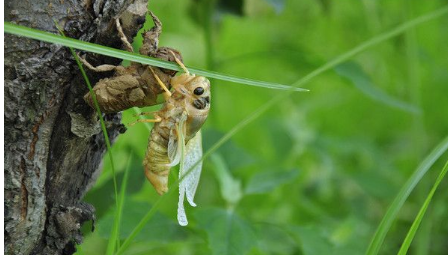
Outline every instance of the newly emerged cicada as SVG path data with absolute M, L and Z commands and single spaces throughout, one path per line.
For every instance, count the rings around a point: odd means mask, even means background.
M 111 78 L 106 78 L 99 81 L 93 89 L 102 112 L 107 113 L 115 113 L 133 107 L 143 107 L 157 104 L 157 96 L 163 92 L 165 102 L 159 111 L 153 112 L 155 119 L 141 119 L 136 122 L 155 122 L 154 126 L 151 132 L 145 157 L 143 163 L 145 170 L 145 175 L 158 193 L 162 194 L 168 191 L 168 178 L 171 167 L 180 163 L 179 177 L 180 179 L 179 188 L 178 223 L 183 226 L 188 224 L 184 206 L 185 196 L 190 205 L 196 206 L 193 200 L 200 177 L 202 166 L 200 160 L 202 156 L 201 134 L 200 130 L 208 115 L 210 107 L 210 81 L 204 77 L 190 74 L 182 62 L 181 53 L 166 47 L 158 47 L 158 38 L 161 32 L 161 23 L 155 15 L 150 12 L 155 25 L 152 29 L 143 34 L 144 42 L 139 54 L 150 56 L 169 61 L 176 61 L 186 73 L 176 76 L 176 71 L 167 70 L 137 63 L 133 63 L 128 67 L 105 65 L 94 67 L 84 59 L 80 58 L 83 63 L 91 70 L 99 72 L 115 70 L 115 75 Z M 117 19 L 116 24 L 119 35 L 127 50 L 133 52 L 132 47 L 126 38 Z M 85 101 L 92 107 L 94 106 L 91 94 L 87 93 L 84 97 Z
M 191 206 L 196 206 L 193 200 L 200 177 L 202 166 L 200 162 L 195 165 L 202 157 L 202 150 L 200 129 L 204 123 L 209 113 L 211 96 L 210 91 L 210 81 L 204 77 L 192 75 L 178 59 L 175 60 L 179 63 L 186 72 L 171 79 L 172 94 L 166 93 L 166 101 L 160 110 L 152 113 L 155 118 L 138 120 L 137 122 L 155 122 L 149 138 L 148 147 L 143 164 L 145 168 L 145 175 L 160 195 L 168 191 L 168 177 L 170 172 L 170 168 L 180 163 L 179 178 L 180 178 L 179 189 L 178 220 L 180 225 L 184 226 L 188 224 L 183 203 L 186 195 L 187 200 Z
M 97 82 L 93 89 L 95 95 L 101 111 L 104 113 L 113 113 L 128 109 L 132 107 L 141 107 L 150 106 L 158 104 L 157 99 L 159 94 L 169 91 L 169 87 L 161 87 L 155 77 L 155 75 L 165 84 L 170 85 L 170 80 L 177 73 L 175 71 L 132 62 L 128 67 L 109 65 L 102 65 L 94 67 L 84 59 L 80 58 L 84 65 L 95 72 L 115 71 L 114 77 L 108 78 L 104 78 Z M 175 61 L 175 58 L 182 59 L 179 52 L 168 47 L 158 47 L 158 39 L 162 31 L 162 25 L 159 19 L 151 12 L 149 12 L 154 22 L 154 27 L 142 34 L 143 38 L 143 44 L 139 51 L 141 55 L 146 55 L 168 61 Z M 127 51 L 133 52 L 132 46 L 127 39 L 120 25 L 119 19 L 116 19 L 116 26 L 120 37 Z M 84 97 L 85 101 L 94 109 L 94 103 L 91 94 L 87 93 Z

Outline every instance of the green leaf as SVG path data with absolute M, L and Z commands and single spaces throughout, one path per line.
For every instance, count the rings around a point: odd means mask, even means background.
M 186 232 L 174 221 L 159 213 L 156 213 L 135 237 L 135 241 L 143 241 L 148 242 L 152 241 L 163 242 L 183 239 L 186 235 Z M 123 210 L 119 236 L 120 239 L 124 239 L 128 237 L 137 223 L 139 222 L 151 207 L 148 203 L 139 202 L 130 200 L 126 200 L 124 206 L 125 209 Z M 114 223 L 115 211 L 111 211 L 98 221 L 98 233 L 104 238 L 111 238 L 111 235 Z
M 440 173 L 430 192 L 427 197 L 419 212 L 410 229 L 398 253 L 399 255 L 403 255 L 407 254 L 407 252 L 413 239 L 422 220 L 429 205 L 436 190 L 446 174 L 448 170 L 448 160 Z
M 273 6 L 277 14 L 281 13 L 283 11 L 285 4 L 285 0 L 267 0 L 268 3 Z
M 293 226 L 288 229 L 288 231 L 299 239 L 302 249 L 303 255 L 314 255 L 333 254 L 333 246 L 329 243 L 328 239 L 323 236 L 321 232 L 317 229 L 312 227 L 299 227 Z
M 448 136 L 442 142 L 435 147 L 431 152 L 421 163 L 409 179 L 404 185 L 390 206 L 377 229 L 367 250 L 366 254 L 370 255 L 374 255 L 378 254 L 386 235 L 390 228 L 399 211 L 408 197 L 415 187 L 433 164 L 441 155 L 447 151 L 448 147 Z
M 6 33 L 27 37 L 33 39 L 75 48 L 81 50 L 92 52 L 108 56 L 145 64 L 151 65 L 173 70 L 182 71 L 182 70 L 178 65 L 171 62 L 165 61 L 150 57 L 108 47 L 99 45 L 70 38 L 66 38 L 46 32 L 6 22 L 5 21 L 4 28 Z M 217 79 L 253 86 L 274 89 L 297 91 L 309 91 L 306 89 L 296 88 L 282 84 L 260 81 L 223 74 L 216 72 L 187 67 L 191 73 Z
M 299 247 L 298 243 L 291 236 L 289 232 L 282 226 L 277 226 L 273 224 L 265 223 L 257 224 L 255 227 L 258 244 L 258 248 L 262 253 L 260 254 L 293 254 Z
M 223 199 L 227 201 L 231 205 L 236 205 L 242 197 L 241 181 L 236 179 L 231 175 L 229 170 L 226 164 L 223 159 L 220 155 L 215 153 L 211 157 L 211 161 L 213 162 L 214 166 L 215 173 L 220 184 L 220 189 Z
M 346 62 L 335 67 L 335 71 L 341 76 L 346 78 L 350 80 L 355 86 L 358 89 L 364 94 L 370 98 L 374 100 L 389 106 L 405 111 L 416 114 L 420 114 L 421 110 L 416 106 L 409 103 L 404 102 L 389 95 L 384 92 L 373 85 L 370 78 L 359 65 L 353 62 Z
M 258 173 L 251 178 L 248 183 L 245 189 L 245 194 L 258 194 L 267 193 L 282 185 L 286 183 L 291 182 L 298 176 L 299 172 L 298 170 L 292 170 L 290 171 L 271 171 Z
M 123 179 L 121 184 L 120 193 L 118 198 L 118 205 L 115 211 L 113 225 L 112 229 L 111 236 L 108 243 L 107 250 L 106 254 L 112 254 L 115 252 L 116 244 L 119 249 L 120 240 L 119 239 L 119 235 L 122 215 L 123 213 L 123 206 L 125 202 L 125 196 L 128 179 L 129 173 L 129 169 L 131 168 L 132 158 L 132 153 L 129 159 L 128 158 L 127 166 L 125 170 Z
M 240 147 L 231 140 L 220 147 L 218 151 L 219 155 L 225 159 L 226 166 L 230 169 L 230 172 L 232 172 L 239 168 L 245 167 L 256 162 L 252 155 L 248 153 L 245 149 Z M 224 134 L 214 129 L 206 129 L 203 133 L 203 150 L 208 151 L 212 145 L 216 143 Z
M 197 211 L 195 214 L 198 224 L 206 231 L 208 239 L 209 246 L 212 251 L 212 254 L 217 255 L 240 255 L 247 254 L 250 250 L 250 249 L 256 245 L 256 239 L 253 231 L 250 227 L 249 224 L 239 217 L 232 211 L 227 211 L 220 209 L 203 209 Z

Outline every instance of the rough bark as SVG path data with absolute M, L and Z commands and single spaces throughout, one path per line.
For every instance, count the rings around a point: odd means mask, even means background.
M 97 169 L 105 150 L 105 144 L 96 113 L 81 99 L 87 90 L 85 83 L 68 48 L 52 44 L 5 34 L 5 140 L 5 201 L 5 254 L 73 254 L 75 243 L 81 243 L 80 225 L 85 221 L 94 219 L 94 207 L 80 201 L 98 174 Z M 21 25 L 41 30 L 57 33 L 53 19 L 62 27 L 67 36 L 119 48 L 121 44 L 114 25 L 113 18 L 120 17 L 125 32 L 130 39 L 137 32 L 144 20 L 147 3 L 143 0 L 91 0 L 80 1 L 72 0 L 56 1 L 6 0 L 5 5 L 5 20 Z M 113 139 L 123 127 L 120 123 L 121 115 L 106 115 L 109 135 Z M 97 64 L 107 63 L 118 64 L 120 60 L 98 56 L 90 62 Z M 101 78 L 110 74 L 100 74 L 88 73 L 93 84 Z

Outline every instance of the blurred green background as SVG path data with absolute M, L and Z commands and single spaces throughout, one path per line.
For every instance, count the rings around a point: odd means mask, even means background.
M 260 117 L 240 131 L 204 162 L 201 180 L 196 195 L 196 209 L 186 204 L 189 226 L 181 227 L 176 223 L 178 192 L 171 192 L 125 254 L 363 254 L 388 207 L 402 186 L 424 158 L 448 133 L 448 17 L 444 16 L 419 26 L 373 47 L 306 84 L 310 92 L 293 94 L 271 108 Z M 291 84 L 325 63 L 365 41 L 406 21 L 445 6 L 447 1 L 357 1 L 240 0 L 224 1 L 150 0 L 149 7 L 164 24 L 160 44 L 178 49 L 182 54 L 186 65 L 243 77 L 286 84 Z M 143 175 L 142 161 L 146 150 L 149 128 L 140 124 L 130 128 L 115 141 L 113 152 L 119 185 L 126 167 L 130 168 L 120 236 L 124 240 L 159 197 Z M 265 104 L 280 91 L 258 88 L 216 80 L 212 80 L 212 109 L 203 130 L 204 152 L 237 124 Z M 104 254 L 111 231 L 115 207 L 113 186 L 109 160 L 105 157 L 102 175 L 84 199 L 97 208 L 96 232 L 90 233 L 85 226 L 86 237 L 77 254 Z M 448 182 L 444 180 L 434 198 L 411 247 L 410 254 L 448 254 Z M 406 202 L 382 245 L 381 254 L 396 254 L 410 226 L 448 156 L 444 154 L 434 165 Z M 123 124 L 135 120 L 133 109 L 123 113 Z M 176 181 L 177 168 L 173 168 L 169 181 Z M 152 22 L 147 22 L 147 28 L 152 27 Z

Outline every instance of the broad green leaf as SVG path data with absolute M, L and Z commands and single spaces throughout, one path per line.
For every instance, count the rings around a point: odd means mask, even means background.
M 223 158 L 218 154 L 216 153 L 211 156 L 211 161 L 213 162 L 214 166 L 215 173 L 219 182 L 221 194 L 224 200 L 226 200 L 228 204 L 232 205 L 236 205 L 242 197 L 241 181 L 236 179 L 231 175 L 229 170 Z
M 251 178 L 246 186 L 245 191 L 246 194 L 258 194 L 265 193 L 269 192 L 282 185 L 286 183 L 291 182 L 298 176 L 299 172 L 298 170 L 293 170 L 289 171 L 271 171 L 258 173 Z
M 147 242 L 152 241 L 164 242 L 172 240 L 179 240 L 184 238 L 186 234 L 184 230 L 174 221 L 159 213 L 156 213 L 146 225 L 141 230 L 134 240 Z M 123 209 L 119 237 L 123 239 L 127 238 L 135 226 L 143 217 L 151 207 L 148 203 L 138 202 L 130 200 L 126 200 Z M 100 235 L 105 238 L 111 238 L 115 215 L 115 211 L 109 211 L 103 218 L 99 220 L 97 227 Z
M 206 231 L 210 249 L 214 255 L 243 255 L 248 253 L 252 247 L 256 246 L 256 239 L 253 231 L 248 223 L 242 219 L 232 211 L 228 211 L 220 209 L 206 209 L 198 210 L 195 215 L 199 226 Z
M 322 233 L 318 229 L 311 227 L 302 227 L 292 226 L 288 229 L 291 234 L 295 236 L 299 241 L 304 255 L 317 255 L 332 254 L 333 248 L 328 239 L 324 237 Z
M 370 78 L 359 65 L 353 62 L 346 62 L 335 67 L 335 71 L 341 76 L 346 78 L 350 80 L 355 86 L 358 89 L 364 94 L 370 98 L 374 100 L 389 106 L 403 110 L 414 114 L 421 113 L 421 109 L 409 103 L 402 101 L 391 96 L 376 87 L 372 82 Z
M 293 254 L 300 246 L 291 236 L 286 229 L 282 226 L 277 226 L 273 224 L 261 223 L 254 226 L 255 227 L 258 244 L 258 250 L 260 250 L 262 254 Z
M 219 148 L 218 152 L 224 159 L 225 157 L 225 162 L 227 166 L 230 170 L 232 172 L 237 169 L 253 164 L 255 160 L 252 155 L 242 148 L 236 144 L 232 140 L 227 142 Z M 204 139 L 203 140 L 203 147 L 205 151 L 208 151 L 210 147 L 220 139 L 224 134 L 213 129 L 207 129 L 203 134 Z

